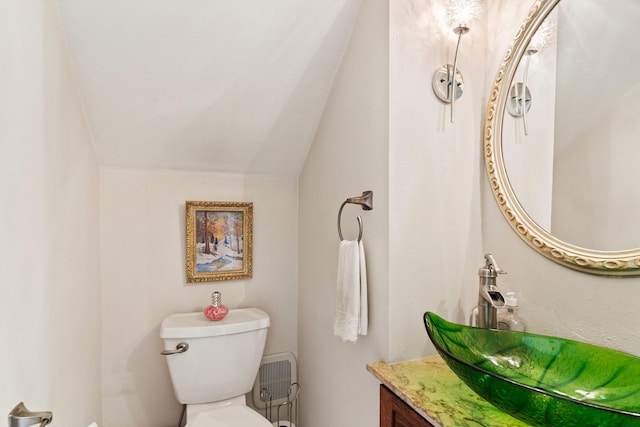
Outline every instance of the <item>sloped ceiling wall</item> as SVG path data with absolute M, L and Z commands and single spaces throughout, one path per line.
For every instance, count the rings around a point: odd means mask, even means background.
M 360 6 L 361 0 L 171 0 L 57 0 L 84 103 L 101 165 L 153 169 L 168 169 L 296 176 L 302 166 Z

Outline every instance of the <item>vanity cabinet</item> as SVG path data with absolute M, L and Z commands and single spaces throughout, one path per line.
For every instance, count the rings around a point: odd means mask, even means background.
M 436 427 L 427 421 L 401 399 L 392 392 L 384 385 L 380 385 L 380 427 Z
M 530 427 L 526 424 L 501 411 L 480 397 L 461 381 L 449 368 L 440 356 L 435 355 L 424 358 L 391 364 L 381 361 L 367 364 L 367 370 L 380 381 L 380 427 L 465 427 L 476 426 L 507 427 Z

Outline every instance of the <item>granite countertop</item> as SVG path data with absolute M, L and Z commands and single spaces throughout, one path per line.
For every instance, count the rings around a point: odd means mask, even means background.
M 384 362 L 375 362 L 367 365 L 367 370 L 428 421 L 435 425 L 443 427 L 476 427 L 480 426 L 495 427 L 527 427 L 527 424 L 510 416 L 491 405 L 476 394 L 457 377 L 444 362 L 441 357 L 436 355 L 416 360 L 393 364 L 388 364 Z

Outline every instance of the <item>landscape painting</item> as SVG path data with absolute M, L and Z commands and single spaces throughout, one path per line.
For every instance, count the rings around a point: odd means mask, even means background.
M 248 202 L 218 202 L 186 201 L 186 232 L 187 278 L 188 282 L 202 282 L 248 278 L 252 278 L 252 242 L 253 204 Z

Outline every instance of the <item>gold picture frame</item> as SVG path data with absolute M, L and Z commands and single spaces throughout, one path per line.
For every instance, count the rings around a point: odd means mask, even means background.
M 187 281 L 191 283 L 252 278 L 253 217 L 253 202 L 230 202 L 186 201 L 186 265 Z

